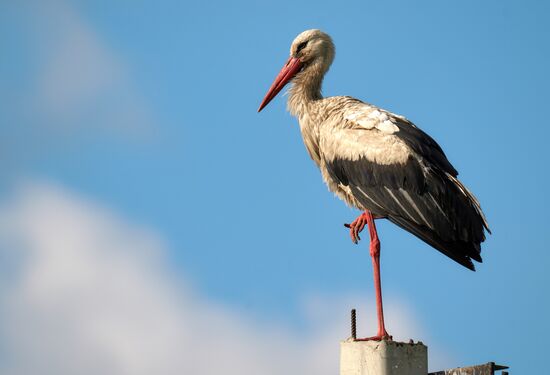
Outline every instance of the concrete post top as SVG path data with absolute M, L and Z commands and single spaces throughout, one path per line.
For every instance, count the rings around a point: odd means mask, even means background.
M 364 345 L 368 347 L 397 347 L 412 347 L 421 346 L 426 347 L 422 341 L 413 342 L 415 341 L 411 340 L 408 342 L 401 342 L 390 340 L 382 340 L 378 341 L 372 340 L 364 340 L 349 338 L 340 342 L 341 344 Z
M 383 341 L 364 341 L 349 339 L 341 342 L 340 375 L 427 375 L 427 347 L 421 342 L 416 343 L 412 342 L 408 343 L 382 340 Z

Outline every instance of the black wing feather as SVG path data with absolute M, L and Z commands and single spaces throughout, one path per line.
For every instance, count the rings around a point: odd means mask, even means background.
M 426 133 L 417 127 L 411 122 L 403 118 L 397 117 L 393 117 L 393 123 L 399 128 L 399 132 L 395 134 L 408 145 L 413 150 L 439 169 L 448 173 L 455 177 L 459 174 L 457 171 L 448 160 L 443 150 L 435 140 Z
M 479 205 L 473 196 L 456 178 L 457 172 L 447 159 L 440 146 L 428 135 L 406 120 L 396 119 L 399 131 L 394 134 L 407 144 L 418 156 L 412 156 L 403 164 L 382 165 L 363 158 L 358 160 L 336 159 L 326 162 L 327 169 L 332 178 L 349 187 L 353 195 L 361 204 L 375 215 L 388 218 L 392 222 L 413 234 L 460 264 L 472 270 L 475 269 L 471 259 L 482 262 L 480 244 L 485 238 L 484 229 L 488 229 Z M 374 129 L 364 131 L 378 131 Z

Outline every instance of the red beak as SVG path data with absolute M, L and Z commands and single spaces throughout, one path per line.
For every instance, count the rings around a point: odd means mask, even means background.
M 298 58 L 290 57 L 275 79 L 274 81 L 259 107 L 258 112 L 260 112 L 282 89 L 300 70 L 302 66 L 301 62 Z

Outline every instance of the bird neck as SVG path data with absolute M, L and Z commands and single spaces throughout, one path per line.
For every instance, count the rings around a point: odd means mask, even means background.
M 307 113 L 311 103 L 312 103 L 323 98 L 321 92 L 323 78 L 326 70 L 321 64 L 312 64 L 294 77 L 291 88 L 289 89 L 288 108 L 289 112 L 293 115 L 299 117 L 303 114 Z

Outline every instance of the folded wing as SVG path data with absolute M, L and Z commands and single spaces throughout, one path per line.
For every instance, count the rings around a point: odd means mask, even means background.
M 480 244 L 485 238 L 484 229 L 489 229 L 477 200 L 457 178 L 457 172 L 447 159 L 439 145 L 429 136 L 406 119 L 361 102 L 348 105 L 341 118 L 335 118 L 338 124 L 322 127 L 320 137 L 320 147 L 324 166 L 332 179 L 375 215 L 385 217 L 399 226 L 412 233 L 452 259 L 470 269 L 475 270 L 471 258 L 481 263 Z

